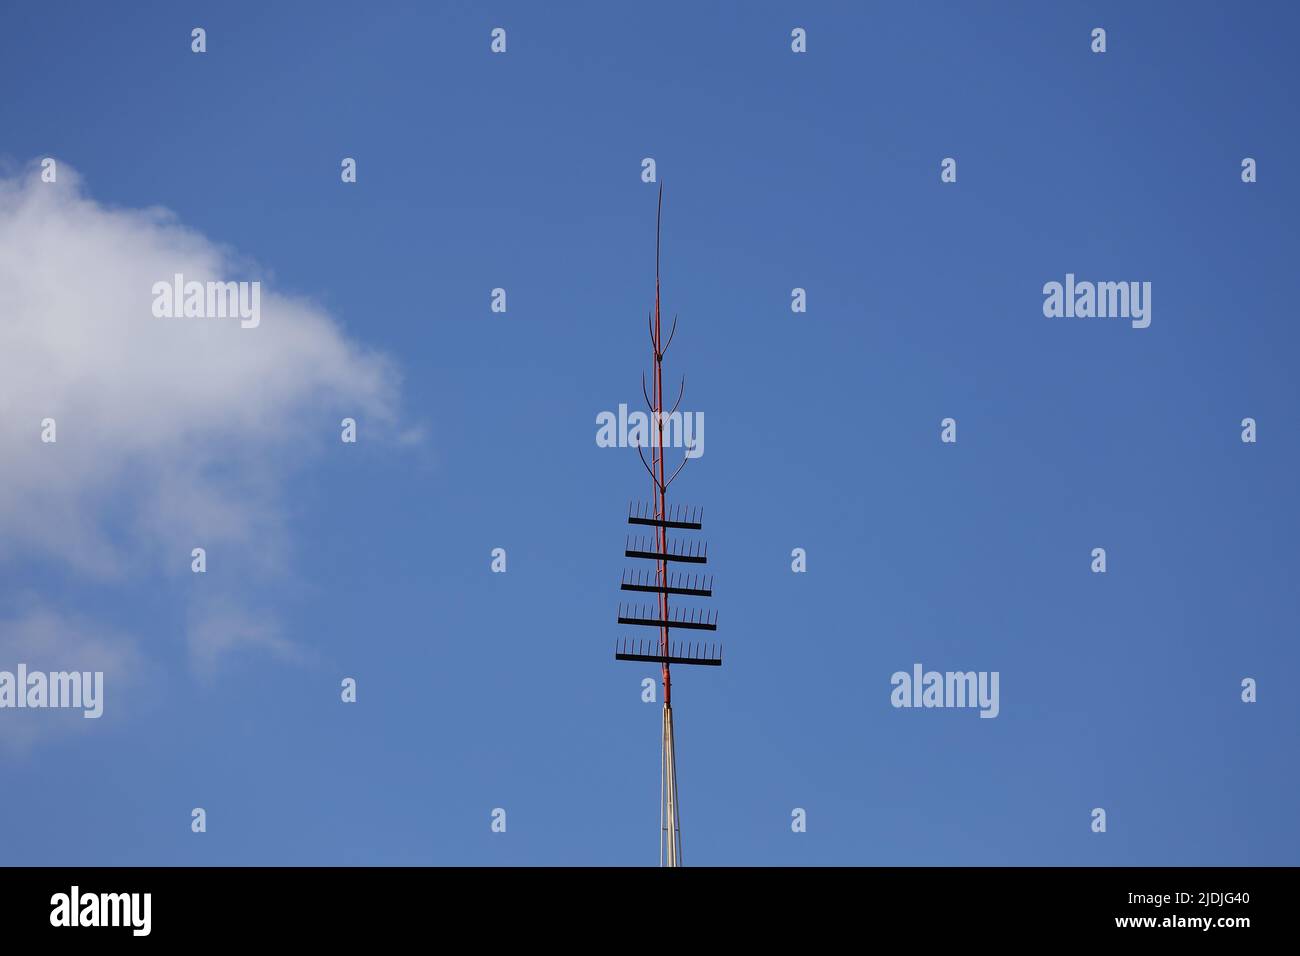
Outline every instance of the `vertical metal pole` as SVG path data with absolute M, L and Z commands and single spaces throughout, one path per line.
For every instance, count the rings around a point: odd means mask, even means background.
M 661 831 L 661 866 L 677 867 L 682 865 L 680 827 L 678 810 L 673 719 L 671 706 L 666 704 L 663 711 L 663 782 L 662 786 L 663 812 Z M 666 859 L 663 852 L 665 845 L 667 850 Z
M 656 263 L 653 344 L 654 354 L 653 383 L 654 427 L 652 460 L 657 524 L 656 535 L 657 551 L 662 555 L 668 553 L 664 454 L 662 370 L 663 349 L 661 333 L 660 300 L 660 245 L 662 202 L 662 183 L 659 191 L 656 226 Z M 661 761 L 661 845 L 660 864 L 672 867 L 681 865 L 680 827 L 676 779 L 674 730 L 671 706 L 671 680 L 669 663 L 662 663 L 662 681 L 664 690 L 663 735 Z M 657 582 L 659 586 L 660 620 L 669 620 L 667 562 L 661 557 L 657 562 Z M 667 657 L 669 653 L 669 628 L 660 625 L 660 656 Z
M 654 452 L 652 463 L 654 468 L 656 517 L 661 522 L 656 529 L 657 550 L 662 554 L 667 553 L 667 528 L 662 522 L 666 521 L 666 494 L 663 437 L 662 347 L 660 305 L 660 243 L 662 200 L 662 184 L 659 191 L 656 230 L 656 275 L 653 346 L 654 356 L 653 410 L 655 415 Z M 667 562 L 661 558 L 657 562 L 657 571 L 661 620 L 668 620 Z M 662 666 L 665 707 L 671 706 L 671 682 L 669 665 L 665 662 Z M 668 656 L 669 630 L 665 625 L 660 627 L 660 656 Z

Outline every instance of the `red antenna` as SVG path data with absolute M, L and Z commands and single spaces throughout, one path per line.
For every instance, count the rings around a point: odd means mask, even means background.
M 670 513 L 666 503 L 667 490 L 690 459 L 688 448 L 671 476 L 666 479 L 664 425 L 677 412 L 684 392 L 684 376 L 673 408 L 664 415 L 663 358 L 676 333 L 676 315 L 666 343 L 662 337 L 660 310 L 660 248 L 663 189 L 660 185 L 656 222 L 654 311 L 649 319 L 653 361 L 652 387 L 648 392 L 643 372 L 642 389 L 650 415 L 651 460 L 647 462 L 639 443 L 636 450 L 652 481 L 652 504 L 629 505 L 628 524 L 655 527 L 654 545 L 639 538 L 626 541 L 625 556 L 655 561 L 654 583 L 644 572 L 624 573 L 621 590 L 657 593 L 657 609 L 643 605 L 619 606 L 618 623 L 658 628 L 658 641 L 622 637 L 616 647 L 616 659 L 660 663 L 664 695 L 661 779 L 660 863 L 667 866 L 681 866 L 681 843 L 675 760 L 675 744 L 671 702 L 671 664 L 721 665 L 721 644 L 671 640 L 671 629 L 713 631 L 717 630 L 717 614 L 682 608 L 670 613 L 669 594 L 712 597 L 712 577 L 678 575 L 667 572 L 669 562 L 706 564 L 708 547 L 682 539 L 669 542 L 668 529 L 701 530 L 703 509 L 676 508 Z M 682 437 L 685 431 L 679 425 L 675 433 Z

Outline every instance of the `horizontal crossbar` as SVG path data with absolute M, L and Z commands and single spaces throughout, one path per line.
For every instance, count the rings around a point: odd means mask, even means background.
M 619 616 L 617 620 L 618 624 L 625 624 L 660 627 L 717 631 L 716 623 L 701 621 L 630 617 Z
M 665 552 L 656 552 L 627 549 L 624 554 L 628 557 L 645 558 L 665 561 L 703 564 L 707 562 L 707 557 L 703 555 L 676 554 Z
M 702 522 L 681 521 L 643 517 L 629 516 L 628 524 L 646 525 L 677 529 L 698 530 L 702 529 Z
M 666 663 L 671 664 L 683 664 L 698 665 L 721 666 L 721 658 L 698 658 L 650 655 L 620 653 L 616 653 L 616 660 Z
M 708 597 L 712 596 L 712 588 L 698 588 L 667 585 L 655 585 L 631 583 L 624 581 L 621 585 L 621 590 L 649 592 Z
M 679 641 L 675 642 L 663 642 L 653 639 L 636 639 L 624 637 L 615 642 L 616 660 L 719 666 L 722 660 L 723 644 Z

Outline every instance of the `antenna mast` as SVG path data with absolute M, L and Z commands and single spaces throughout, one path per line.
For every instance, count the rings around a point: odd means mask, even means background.
M 643 372 L 642 388 L 650 416 L 651 461 L 647 462 L 639 443 L 636 450 L 652 480 L 652 495 L 650 505 L 629 503 L 628 524 L 654 527 L 654 545 L 639 538 L 627 540 L 624 555 L 655 562 L 653 582 L 645 571 L 624 572 L 621 590 L 657 593 L 657 608 L 639 605 L 619 606 L 618 623 L 658 628 L 658 640 L 622 637 L 616 646 L 616 659 L 659 663 L 664 694 L 661 766 L 660 866 L 682 866 L 679 805 L 677 789 L 674 728 L 671 701 L 671 663 L 721 666 L 721 644 L 671 640 L 671 629 L 717 631 L 717 616 L 697 609 L 669 611 L 669 594 L 712 597 L 712 577 L 668 573 L 669 562 L 706 564 L 708 547 L 684 540 L 669 542 L 668 530 L 701 530 L 703 509 L 676 507 L 669 512 L 665 494 L 689 459 L 689 448 L 672 475 L 665 480 L 664 427 L 677 411 L 684 391 L 684 377 L 673 409 L 664 415 L 663 358 L 676 332 L 676 315 L 666 342 L 662 338 L 660 311 L 660 246 L 663 188 L 660 184 L 656 222 L 654 310 L 648 319 L 653 361 L 651 388 L 647 390 Z M 676 435 L 685 434 L 679 423 Z

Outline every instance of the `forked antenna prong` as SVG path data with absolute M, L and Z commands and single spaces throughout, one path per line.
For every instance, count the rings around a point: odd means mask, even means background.
M 676 332 L 678 315 L 674 314 L 673 322 L 668 339 L 660 353 L 662 355 L 666 353 L 672 342 Z
M 685 376 L 683 373 L 679 389 L 679 394 L 671 410 L 668 414 L 669 418 L 676 412 L 681 402 L 684 392 Z
M 645 459 L 642 451 L 642 447 L 639 443 L 636 447 L 640 458 L 643 465 L 646 469 L 657 489 L 659 486 L 658 479 L 651 466 Z M 666 489 L 666 485 L 663 487 Z
M 666 490 L 685 467 L 686 463 L 690 460 L 689 456 L 684 455 L 680 463 L 669 479 L 665 482 L 663 487 Z

